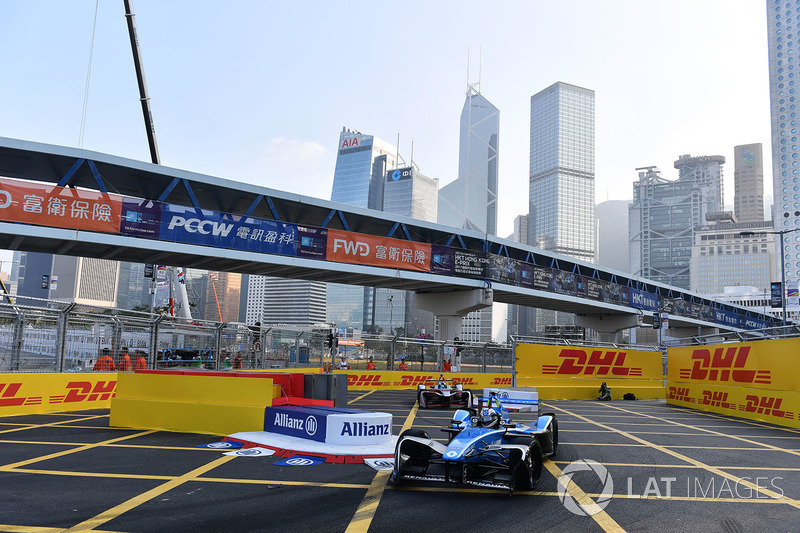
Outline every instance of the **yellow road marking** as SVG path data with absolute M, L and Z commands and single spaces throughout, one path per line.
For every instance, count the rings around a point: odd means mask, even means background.
M 583 491 L 571 478 L 565 489 L 569 494 L 591 518 L 607 532 L 624 532 L 625 530 L 609 515 L 592 500 L 590 496 Z M 543 465 L 557 480 L 563 475 L 563 471 L 550 460 L 545 460 Z
M 244 484 L 270 485 L 305 486 L 309 487 L 330 488 L 358 489 L 361 490 L 367 489 L 371 486 L 364 484 L 332 483 L 326 482 L 312 482 L 298 481 L 276 480 L 250 479 L 220 478 L 201 477 L 192 481 L 196 482 L 208 482 L 221 483 Z
M 789 498 L 784 494 L 780 494 L 752 483 L 745 479 L 737 477 L 724 471 L 701 462 L 663 446 L 658 445 L 629 433 L 619 430 L 615 430 L 621 435 L 623 435 L 634 441 L 662 452 L 724 478 L 728 479 L 744 486 L 799 509 L 800 509 L 800 501 Z M 558 410 L 563 411 L 588 421 L 586 418 L 561 408 L 555 408 Z M 610 429 L 614 429 L 599 422 L 592 422 L 601 428 Z M 623 409 L 614 407 L 613 408 L 622 410 Z M 764 448 L 759 448 L 759 450 L 764 450 Z
M 800 433 L 800 429 L 778 426 L 767 423 L 761 423 L 756 421 L 704 411 L 694 410 L 680 406 L 675 405 L 672 409 L 677 409 L 681 411 L 688 412 L 706 417 L 730 421 L 750 425 L 788 432 L 797 434 Z M 731 427 L 729 426 L 704 426 L 707 427 Z
M 51 427 L 66 424 L 71 422 L 88 420 L 97 418 L 108 417 L 108 415 L 94 415 L 92 416 L 87 416 L 80 418 L 64 420 L 45 424 L 25 424 L 18 427 L 2 430 L 0 430 L 0 434 L 8 433 L 32 429 L 36 429 L 44 427 Z M 107 429 L 105 428 L 96 428 L 99 429 Z
M 38 462 L 55 458 L 83 451 L 102 446 L 117 442 L 150 434 L 156 432 L 155 430 L 148 430 L 137 433 L 120 437 L 97 443 L 86 444 L 78 447 L 65 450 L 34 458 L 29 459 L 6 465 L 0 466 L 0 471 L 9 471 L 15 468 L 24 466 Z
M 349 524 L 345 533 L 365 533 L 368 531 L 386 487 L 386 486 L 392 471 L 385 470 L 377 472 L 372 482 Z M 416 416 L 419 404 L 415 403 L 405 420 L 400 432 L 410 429 Z
M 59 533 L 65 530 L 62 528 L 43 527 L 31 526 L 23 526 L 4 524 L 0 524 L 0 531 L 4 532 L 19 533 Z M 111 531 L 97 530 L 93 530 L 97 533 L 115 533 Z
M 358 401 L 371 394 L 375 392 L 375 390 L 371 390 L 363 394 L 352 400 L 348 401 L 348 405 Z
M 168 481 L 152 489 L 134 497 L 96 516 L 78 524 L 67 530 L 67 532 L 92 530 L 101 525 L 146 502 L 177 487 L 178 486 L 199 476 L 233 459 L 235 456 L 223 456 L 174 479 Z

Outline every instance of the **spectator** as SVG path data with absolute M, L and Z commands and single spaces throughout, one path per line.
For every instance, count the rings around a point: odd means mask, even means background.
M 103 348 L 101 353 L 101 357 L 95 362 L 93 369 L 95 371 L 115 371 L 116 369 L 114 362 L 110 355 L 110 352 L 109 348 Z
M 349 364 L 348 364 L 344 355 L 341 356 L 341 361 L 337 364 L 337 369 L 342 370 L 348 370 L 349 368 Z
M 443 369 L 444 372 L 451 372 L 452 370 L 452 365 L 448 357 L 444 362 Z
M 408 371 L 408 367 L 405 362 L 405 358 L 401 356 L 400 361 L 398 366 L 398 370 L 401 371 Z
M 147 363 L 144 352 L 140 350 L 135 351 L 137 357 L 134 362 L 134 370 L 143 370 L 147 368 Z
M 366 365 L 366 370 L 376 370 L 376 366 L 373 359 L 373 356 L 369 356 L 368 361 Z
M 131 371 L 132 369 L 131 360 L 128 351 L 128 347 L 123 347 L 121 351 L 121 356 L 117 368 L 118 371 Z
M 233 369 L 242 369 L 242 363 L 241 352 L 237 352 L 233 362 Z

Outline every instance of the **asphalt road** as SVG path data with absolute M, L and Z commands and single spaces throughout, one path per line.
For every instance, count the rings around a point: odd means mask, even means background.
M 546 402 L 542 410 L 557 412 L 561 440 L 557 458 L 545 461 L 545 471 L 535 491 L 508 493 L 480 489 L 412 484 L 398 488 L 386 482 L 388 476 L 361 464 L 323 464 L 302 467 L 276 466 L 277 457 L 229 457 L 217 450 L 194 447 L 218 440 L 215 436 L 109 428 L 107 410 L 0 418 L 0 531 L 47 533 L 51 531 L 408 531 L 412 529 L 475 531 L 716 531 L 731 533 L 750 531 L 800 531 L 800 431 L 670 406 L 663 401 L 601 402 L 570 401 Z M 416 411 L 413 391 L 350 392 L 351 407 L 392 412 L 396 434 L 404 427 L 419 427 L 444 440 L 445 434 L 439 432 L 452 414 L 448 411 Z M 559 495 L 557 478 L 566 472 L 573 480 Z M 530 422 L 535 415 L 521 412 L 512 418 Z

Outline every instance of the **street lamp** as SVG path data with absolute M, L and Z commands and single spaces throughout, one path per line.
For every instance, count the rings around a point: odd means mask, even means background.
M 781 292 L 782 314 L 782 325 L 785 326 L 787 322 L 786 299 L 785 272 L 785 258 L 783 236 L 786 234 L 800 230 L 800 227 L 776 231 L 761 231 L 757 232 L 753 231 L 743 231 L 738 234 L 745 236 L 752 236 L 763 233 L 764 234 L 780 235 L 781 278 Z

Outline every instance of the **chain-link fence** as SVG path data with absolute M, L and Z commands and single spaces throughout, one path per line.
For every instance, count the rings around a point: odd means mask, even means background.
M 93 370 L 99 358 L 107 354 L 118 368 L 126 353 L 134 369 L 139 361 L 146 368 L 194 368 L 211 370 L 322 367 L 335 368 L 343 356 L 350 369 L 366 369 L 371 357 L 377 371 L 386 369 L 433 372 L 445 370 L 445 360 L 454 364 L 460 359 L 460 372 L 511 372 L 514 352 L 508 345 L 460 342 L 456 346 L 446 346 L 443 341 L 366 334 L 331 342 L 332 325 L 322 325 L 314 327 L 262 326 L 183 319 L 132 311 L 21 297 L 0 305 L 0 372 L 69 372 Z

